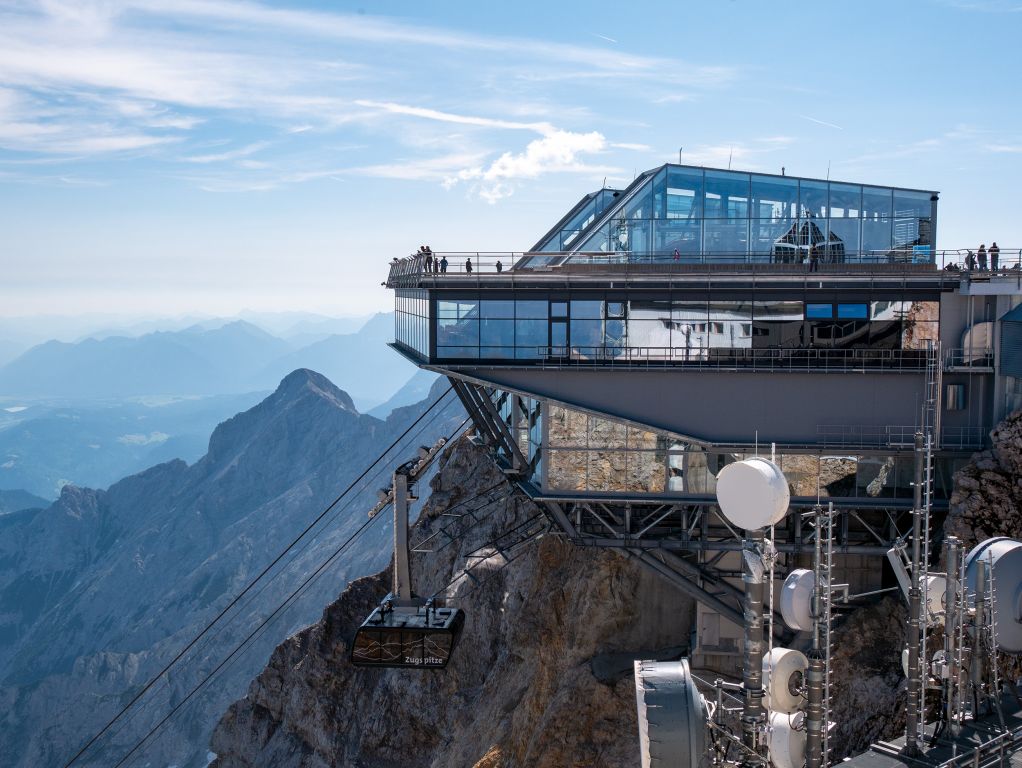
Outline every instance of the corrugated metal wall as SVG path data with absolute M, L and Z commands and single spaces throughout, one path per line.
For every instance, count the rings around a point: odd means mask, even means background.
M 1001 324 L 1000 374 L 1022 377 L 1022 322 L 1004 320 Z

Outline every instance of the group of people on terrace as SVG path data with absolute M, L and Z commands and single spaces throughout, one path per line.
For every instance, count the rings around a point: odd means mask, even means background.
M 1000 268 L 1000 250 L 995 240 L 989 249 L 986 248 L 985 244 L 981 244 L 975 254 L 970 249 L 967 253 L 965 265 L 968 270 L 988 271 L 988 256 L 989 258 L 989 267 L 990 271 L 997 272 Z
M 429 245 L 422 245 L 409 259 L 419 262 L 423 265 L 423 272 L 431 274 L 446 274 L 450 265 L 445 255 L 435 255 Z M 463 270 L 465 274 L 472 274 L 475 268 L 471 256 L 465 260 Z M 504 266 L 499 258 L 494 265 L 496 273 L 502 273 Z M 401 262 L 398 258 L 394 257 L 391 263 L 396 264 Z

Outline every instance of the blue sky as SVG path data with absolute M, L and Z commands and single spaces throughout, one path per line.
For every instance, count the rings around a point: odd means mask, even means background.
M 639 171 L 679 158 L 697 164 L 789 173 L 940 190 L 939 247 L 963 247 L 996 240 L 1004 247 L 1022 247 L 1022 224 L 1012 199 L 1022 171 L 1021 41 L 1022 0 L 916 0 L 844 3 L 681 2 L 613 4 L 515 2 L 258 3 L 235 0 L 0 0 L 0 316 L 97 312 L 131 315 L 230 314 L 245 308 L 355 314 L 388 307 L 392 298 L 380 287 L 389 259 L 428 242 L 435 250 L 510 251 L 529 247 L 579 196 L 604 184 L 624 185 Z

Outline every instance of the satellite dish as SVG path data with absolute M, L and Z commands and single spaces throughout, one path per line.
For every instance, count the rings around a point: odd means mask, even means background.
M 652 768 L 669 765 L 679 768 L 697 768 L 705 762 L 705 737 L 707 713 L 705 703 L 692 678 L 687 659 L 670 662 L 634 661 L 634 667 L 642 768 Z
M 758 530 L 775 524 L 783 518 L 788 508 L 790 493 L 786 479 L 777 465 L 766 459 L 755 457 L 729 464 L 720 470 L 717 476 L 716 494 L 722 513 L 733 525 L 748 530 Z
M 978 563 L 981 559 L 988 563 L 988 579 L 992 584 L 994 599 L 993 615 L 997 645 L 1000 651 L 1013 654 L 1022 653 L 1022 542 L 1004 537 L 987 539 L 975 547 L 968 555 L 965 562 L 965 587 L 968 600 L 973 603 L 977 598 L 976 592 L 978 569 Z
M 805 698 L 802 693 L 808 662 L 807 658 L 800 652 L 775 646 L 763 659 L 763 676 L 765 693 L 764 704 L 769 711 L 787 714 L 795 713 L 805 705 Z
M 787 714 L 775 712 L 769 714 L 769 729 L 767 739 L 770 752 L 770 759 L 774 768 L 803 768 L 805 761 L 806 733 L 803 713 Z
M 945 609 L 946 577 L 939 575 L 928 575 L 926 579 L 927 617 L 928 623 L 932 625 L 942 624 Z
M 809 631 L 812 627 L 812 603 L 815 584 L 815 576 L 812 570 L 804 569 L 795 569 L 786 577 L 780 593 L 780 610 L 784 623 L 791 629 L 797 631 Z

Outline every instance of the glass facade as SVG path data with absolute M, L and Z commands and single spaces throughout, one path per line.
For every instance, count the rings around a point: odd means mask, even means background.
M 395 298 L 395 340 L 400 343 L 426 357 L 430 355 L 429 344 L 430 321 L 428 292 L 424 290 L 397 290 Z
M 666 165 L 619 200 L 606 223 L 568 247 L 579 254 L 572 261 L 600 260 L 600 253 L 615 254 L 619 259 L 661 261 L 870 263 L 896 261 L 928 261 L 932 259 L 934 193 L 673 165 Z
M 537 475 L 545 491 L 552 493 L 634 494 L 639 493 L 715 495 L 717 474 L 727 464 L 753 456 L 745 453 L 716 452 L 667 433 L 644 429 L 552 404 L 548 408 L 545 453 L 547 467 L 545 474 Z M 912 499 L 913 457 L 890 454 L 852 454 L 836 456 L 781 452 L 775 457 L 787 479 L 791 496 L 856 499 Z M 934 461 L 934 498 L 947 500 L 953 488 L 952 475 L 968 460 L 939 458 Z
M 935 300 L 915 300 L 886 292 L 881 300 L 867 293 L 816 295 L 810 300 L 749 294 L 749 298 L 717 299 L 705 295 L 647 294 L 641 299 L 611 292 L 574 292 L 569 299 L 547 292 L 487 293 L 448 294 L 436 301 L 436 358 L 440 360 L 477 359 L 532 361 L 569 358 L 595 361 L 660 360 L 679 362 L 721 359 L 722 350 L 793 350 L 820 351 L 865 350 L 901 352 L 924 351 L 939 338 L 939 303 Z
M 569 250 L 584 230 L 588 228 L 617 198 L 621 194 L 620 190 L 609 189 L 605 188 L 588 196 L 585 202 L 563 223 L 561 227 L 551 233 L 532 250 L 538 252 L 561 252 Z

